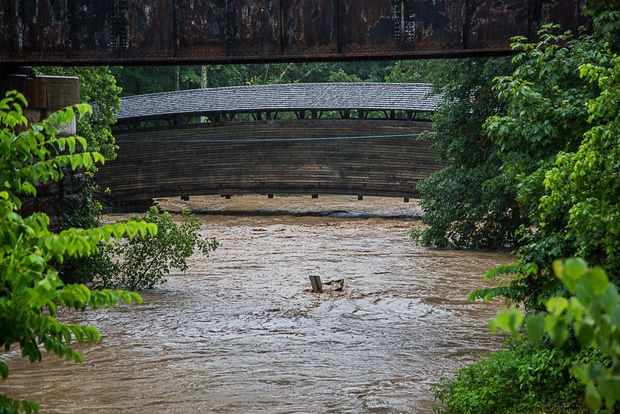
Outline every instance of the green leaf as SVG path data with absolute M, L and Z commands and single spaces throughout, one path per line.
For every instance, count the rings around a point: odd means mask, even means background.
M 609 400 L 613 400 L 620 399 L 620 376 L 608 375 L 610 376 L 603 376 L 599 378 L 598 387 L 600 394 L 604 399 Z
M 574 293 L 578 282 L 587 270 L 587 264 L 583 259 L 577 258 L 572 258 L 567 260 L 563 264 L 556 260 L 553 264 L 553 268 L 556 276 L 560 278 L 569 291 L 569 292 Z
M 568 309 L 569 309 L 567 313 L 571 314 L 573 319 L 577 321 L 581 321 L 584 317 L 584 313 L 588 312 L 582 303 L 577 297 L 574 296 L 569 299 L 569 305 Z
M 92 114 L 93 112 L 91 105 L 85 103 L 82 103 L 74 105 L 77 110 L 78 110 L 80 118 L 82 118 L 84 115 L 89 113 Z
M 82 147 L 81 150 L 84 151 L 87 149 L 87 142 L 84 138 L 79 136 L 75 136 L 75 139 L 80 145 Z
M 491 322 L 491 331 L 494 332 L 498 328 L 503 330 L 515 336 L 518 334 L 518 331 L 522 324 L 524 317 L 520 310 L 514 308 L 512 309 L 504 310 L 499 312 L 495 318 Z
M 104 156 L 97 152 L 93 152 L 92 154 L 94 162 L 97 163 L 103 164 L 105 163 L 105 159 Z
M 137 304 L 141 304 L 142 303 L 142 299 L 140 295 L 134 292 L 129 292 L 129 294 Z
M 53 316 L 57 314 L 57 307 L 56 303 L 52 302 L 48 302 L 49 313 Z
M 7 379 L 8 377 L 9 371 L 8 367 L 4 362 L 0 360 L 0 375 L 3 381 Z
M 117 240 L 117 241 L 122 239 L 123 235 L 125 232 L 125 224 L 123 223 L 114 223 L 116 224 L 112 225 L 112 229 L 114 236 Z
M 536 343 L 540 341 L 543 335 L 544 331 L 544 315 L 539 313 L 535 315 L 528 317 L 526 321 L 526 329 L 528 341 L 532 343 Z
M 561 297 L 553 297 L 546 303 L 546 308 L 548 312 L 554 315 L 560 315 L 568 306 L 568 299 Z
M 27 414 L 38 413 L 38 412 L 40 408 L 40 404 L 36 402 L 26 401 L 27 400 L 22 400 L 21 402 L 23 411 L 27 413 Z
M 106 224 L 102 226 L 101 229 L 103 231 L 109 235 L 112 234 L 114 234 L 114 229 L 113 225 L 109 224 Z
M 100 336 L 96 328 L 95 327 L 87 326 L 83 326 L 82 329 L 89 343 L 93 343 L 99 340 L 100 340 Z
M 75 113 L 72 107 L 68 107 L 58 112 L 60 121 L 61 123 L 65 123 L 70 121 L 74 118 L 75 114 Z
M 68 156 L 69 161 L 70 159 L 71 168 L 72 170 L 76 170 L 80 165 L 81 161 L 79 154 L 76 154 Z
M 70 328 L 76 338 L 77 342 L 81 345 L 83 344 L 84 336 L 82 329 L 80 325 L 71 325 Z
M 72 154 L 75 152 L 76 142 L 76 141 L 75 137 L 71 136 L 66 138 L 66 141 L 68 145 L 69 149 L 69 153 Z M 73 169 L 75 169 L 74 167 Z
M 588 291 L 597 296 L 603 294 L 607 289 L 608 281 L 608 277 L 602 269 L 597 267 L 591 270 L 584 275 L 581 281 Z
M 563 273 L 569 275 L 572 279 L 577 280 L 588 270 L 587 264 L 584 259 L 580 258 L 571 258 L 566 260 L 564 264 Z
M 138 225 L 139 233 L 142 237 L 145 237 L 147 234 L 146 223 L 143 221 L 142 221 L 135 223 Z
M 585 402 L 590 408 L 595 410 L 600 408 L 602 403 L 601 396 L 597 389 L 595 387 L 591 380 L 589 381 L 586 387 L 586 391 Z
M 71 330 L 67 326 L 63 326 L 61 329 L 61 333 L 65 342 L 67 345 L 70 344 L 72 338 L 71 334 Z
M 147 223 L 147 227 L 148 233 L 152 236 L 153 236 L 157 235 L 158 229 L 156 224 L 152 223 Z
M 594 338 L 594 328 L 590 324 L 583 322 L 575 322 L 574 325 L 575 334 L 578 342 L 583 348 L 590 346 Z
M 566 324 L 561 316 L 550 315 L 546 315 L 544 319 L 545 330 L 549 335 L 553 343 L 556 347 L 561 347 L 565 343 L 568 338 L 569 333 L 568 328 Z
M 133 221 L 128 221 L 125 225 L 126 227 L 126 231 L 129 237 L 132 238 L 138 233 L 139 229 L 139 227 L 137 223 Z

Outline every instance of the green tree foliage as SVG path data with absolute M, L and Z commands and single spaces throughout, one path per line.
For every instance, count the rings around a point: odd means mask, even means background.
M 328 78 L 329 83 L 330 82 L 361 82 L 363 81 L 358 75 L 354 74 L 355 73 L 351 74 L 346 73 L 343 69 L 339 69 L 338 72 L 331 72 Z
M 583 351 L 576 354 L 548 346 L 537 346 L 522 340 L 513 340 L 508 342 L 502 351 L 492 353 L 478 362 L 457 371 L 453 378 L 442 378 L 440 384 L 434 387 L 435 395 L 435 412 L 442 413 L 475 414 L 560 413 L 575 413 L 584 414 L 590 412 L 583 399 L 584 386 L 570 373 L 574 364 L 592 362 L 598 355 L 593 351 Z
M 505 107 L 505 112 L 489 118 L 485 125 L 487 131 L 499 144 L 508 179 L 513 180 L 519 176 L 521 182 L 525 181 L 522 174 L 529 174 L 537 170 L 546 171 L 553 162 L 559 151 L 574 151 L 578 146 L 583 134 L 587 129 L 587 103 L 597 92 L 579 76 L 579 65 L 595 56 L 590 39 L 575 41 L 569 33 L 558 35 L 551 34 L 552 26 L 548 26 L 539 33 L 540 41 L 536 43 L 527 43 L 526 38 L 518 37 L 512 45 L 513 49 L 522 51 L 512 60 L 517 66 L 512 75 L 497 77 L 494 82 L 494 88 Z
M 590 82 L 599 84 L 600 94 L 588 103 L 588 121 L 591 127 L 584 135 L 584 139 L 575 153 L 562 153 L 557 157 L 555 167 L 545 173 L 545 183 L 546 193 L 541 199 L 541 211 L 551 211 L 554 204 L 569 206 L 567 227 L 571 237 L 576 241 L 575 254 L 585 257 L 592 263 L 605 267 L 615 281 L 620 275 L 620 207 L 618 202 L 620 193 L 620 120 L 618 116 L 620 109 L 620 56 L 614 56 L 607 67 L 598 63 L 585 64 L 580 67 L 581 75 Z M 545 216 L 541 214 L 542 220 L 546 220 Z
M 433 76 L 436 72 L 436 68 L 441 65 L 441 61 L 437 60 L 401 60 L 403 61 L 398 61 L 388 67 L 389 72 L 385 77 L 385 82 L 398 83 L 422 82 L 424 83 L 433 81 Z M 435 80 L 440 81 L 440 79 Z
M 546 312 L 529 315 L 526 320 L 519 309 L 503 310 L 492 322 L 492 329 L 500 328 L 510 333 L 515 337 L 519 335 L 519 330 L 525 321 L 528 339 L 533 342 L 540 342 L 546 334 L 555 346 L 560 349 L 573 334 L 579 346 L 584 350 L 595 349 L 607 359 L 574 363 L 573 374 L 586 385 L 585 401 L 592 409 L 598 409 L 604 404 L 608 410 L 613 411 L 616 401 L 620 400 L 620 295 L 616 286 L 610 282 L 604 270 L 598 267 L 590 268 L 583 259 L 570 259 L 563 263 L 557 260 L 553 265 L 555 274 L 561 281 L 572 297 L 555 296 L 546 301 L 545 306 Z
M 505 110 L 488 119 L 486 125 L 489 135 L 497 142 L 505 180 L 517 187 L 517 198 L 527 220 L 520 230 L 522 247 L 517 252 L 516 263 L 499 267 L 488 272 L 486 277 L 497 278 L 507 275 L 513 276 L 500 287 L 473 292 L 472 297 L 505 296 L 509 301 L 523 303 L 530 314 L 526 317 L 516 308 L 501 312 L 493 322 L 494 328 L 501 328 L 516 336 L 523 323 L 532 348 L 528 353 L 533 356 L 553 345 L 571 360 L 569 367 L 574 379 L 547 384 L 553 396 L 562 394 L 577 379 L 585 391 L 585 402 L 592 410 L 604 406 L 613 412 L 617 411 L 617 401 L 620 397 L 620 296 L 614 283 L 619 282 L 620 190 L 620 125 L 618 119 L 620 104 L 620 64 L 618 53 L 620 42 L 620 0 L 589 0 L 585 11 L 593 17 L 594 33 L 573 39 L 569 33 L 555 35 L 551 26 L 544 28 L 539 42 L 530 44 L 518 38 L 514 46 L 521 51 L 515 58 L 516 68 L 512 75 L 499 78 L 495 84 Z M 485 412 L 468 403 L 481 399 L 481 391 L 502 396 L 505 382 L 520 387 L 523 380 L 514 383 L 515 373 L 502 370 L 487 370 L 496 357 L 492 356 L 458 374 L 456 381 L 443 383 L 437 391 L 448 412 Z M 534 372 L 540 364 L 535 360 L 519 362 L 522 372 Z M 579 255 L 598 267 L 590 270 L 582 259 L 571 259 L 563 265 L 554 259 Z M 562 406 L 556 409 L 544 408 L 544 412 L 585 412 L 581 409 Z M 509 347 L 496 355 L 503 359 L 512 355 Z M 490 388 L 483 388 L 483 378 L 492 379 Z M 536 408 L 508 411 L 542 411 Z M 479 375 L 480 366 L 487 371 Z M 561 398 L 568 404 L 570 396 Z
M 175 90 L 175 80 L 177 67 L 171 66 L 132 66 L 130 67 L 112 67 L 111 70 L 118 84 L 122 89 L 122 96 L 141 94 Z
M 61 263 L 67 258 L 86 256 L 96 253 L 100 242 L 108 243 L 112 237 L 155 235 L 157 229 L 154 224 L 134 221 L 88 229 L 70 229 L 55 233 L 48 231 L 49 218 L 44 213 L 36 213 L 28 217 L 18 215 L 22 196 L 36 196 L 36 184 L 61 179 L 64 169 L 92 168 L 95 162 L 103 162 L 103 156 L 96 152 L 77 152 L 77 144 L 86 150 L 86 140 L 80 137 L 56 138 L 60 125 L 72 119 L 76 113 L 70 108 L 58 112 L 39 123 L 28 126 L 22 108 L 27 105 L 24 97 L 13 91 L 0 101 L 0 338 L 0 344 L 6 352 L 16 345 L 21 348 L 22 355 L 32 362 L 41 360 L 42 354 L 40 347 L 61 357 L 81 362 L 81 355 L 70 347 L 74 339 L 79 344 L 99 340 L 99 335 L 95 327 L 61 323 L 55 318 L 59 307 L 64 306 L 80 310 L 115 306 L 120 298 L 129 304 L 133 300 L 140 302 L 140 297 L 134 293 L 108 290 L 91 291 L 83 285 L 62 283 L 53 263 Z M 0 412 L 37 411 L 38 404 L 25 401 L 17 401 L 1 394 Z M 5 362 L 0 360 L 0 375 L 3 381 L 7 379 L 9 371 Z M 75 107 L 81 117 L 92 111 L 88 105 L 80 104 Z
M 218 87 L 286 83 L 348 82 L 364 81 L 369 82 L 383 82 L 390 73 L 392 62 L 311 62 L 289 63 L 249 64 L 217 65 L 207 65 L 207 87 Z M 111 69 L 123 91 L 123 95 L 132 95 L 176 90 L 177 74 L 179 81 L 179 89 L 189 89 L 200 88 L 202 83 L 202 66 L 179 66 L 117 67 Z
M 218 242 L 214 239 L 201 238 L 198 232 L 200 226 L 197 217 L 185 210 L 180 224 L 175 223 L 168 212 L 159 212 L 156 207 L 152 207 L 144 217 L 133 217 L 132 219 L 154 224 L 158 229 L 157 235 L 137 235 L 130 239 L 120 240 L 116 244 L 108 246 L 103 255 L 97 258 L 92 269 L 95 284 L 105 287 L 125 287 L 132 290 L 151 288 L 166 281 L 165 276 L 173 268 L 184 271 L 188 268 L 187 260 L 197 249 L 207 256 L 218 247 Z
M 620 89 L 619 58 L 600 37 L 588 35 L 573 40 L 569 34 L 552 35 L 548 26 L 541 33 L 541 41 L 534 44 L 523 43 L 521 38 L 514 46 L 523 51 L 514 58 L 519 65 L 512 75 L 497 79 L 496 87 L 506 106 L 505 114 L 489 118 L 486 124 L 489 134 L 498 141 L 507 181 L 518 186 L 518 199 L 528 219 L 519 234 L 524 245 L 517 252 L 518 274 L 508 288 L 496 291 L 517 302 L 523 301 L 529 307 L 538 307 L 561 286 L 553 276 L 549 263 L 558 258 L 580 255 L 593 264 L 605 267 L 613 280 L 617 280 L 620 267 L 620 206 L 618 202 L 620 191 L 620 126 L 618 119 Z M 525 267 L 537 270 L 528 274 L 519 270 Z
M 493 78 L 508 73 L 512 67 L 510 61 L 504 58 L 487 59 L 462 59 L 434 63 L 432 74 L 435 94 L 443 93 L 443 100 L 433 116 L 433 131 L 425 134 L 423 138 L 432 140 L 434 146 L 439 152 L 440 161 L 448 163 L 446 167 L 417 184 L 422 196 L 420 204 L 425 213 L 423 221 L 427 226 L 420 237 L 423 244 L 441 247 L 488 247 L 495 248 L 515 243 L 514 232 L 522 222 L 516 199 L 516 188 L 504 179 L 501 160 L 498 156 L 499 146 L 483 132 L 482 125 L 487 118 L 498 113 L 502 108 L 491 88 Z

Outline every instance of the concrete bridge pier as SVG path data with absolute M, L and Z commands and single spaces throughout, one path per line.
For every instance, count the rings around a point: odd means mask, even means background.
M 40 121 L 59 109 L 76 104 L 80 102 L 80 89 L 79 78 L 75 77 L 45 76 L 36 76 L 28 71 L 27 68 L 21 71 L 26 73 L 0 73 L 0 99 L 4 99 L 6 91 L 16 90 L 25 96 L 29 106 L 24 110 L 24 114 L 30 123 L 35 123 Z M 62 126 L 61 136 L 68 136 L 76 134 L 76 121 L 74 117 L 72 121 Z

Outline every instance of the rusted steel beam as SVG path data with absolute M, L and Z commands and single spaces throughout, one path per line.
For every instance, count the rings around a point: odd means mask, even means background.
M 566 29 L 574 29 L 588 22 L 580 14 L 584 0 L 252 0 L 0 0 L 0 65 L 81 64 L 150 64 L 271 62 L 309 60 L 388 59 L 501 54 L 509 52 L 510 37 L 521 34 L 531 39 L 544 23 L 559 23 Z

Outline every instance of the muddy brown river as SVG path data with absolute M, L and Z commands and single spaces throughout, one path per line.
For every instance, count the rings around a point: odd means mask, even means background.
M 161 205 L 176 211 L 186 205 L 207 214 L 201 216 L 203 234 L 218 238 L 221 247 L 209 258 L 193 255 L 188 273 L 171 273 L 166 284 L 142 293 L 143 305 L 96 312 L 61 312 L 63 321 L 95 325 L 103 336 L 101 342 L 81 349 L 84 361 L 80 366 L 45 354 L 42 363 L 28 364 L 14 351 L 0 355 L 11 368 L 9 380 L 0 385 L 0 391 L 13 397 L 41 401 L 41 413 L 330 413 L 430 413 L 433 402 L 431 387 L 443 377 L 499 346 L 500 339 L 488 333 L 488 321 L 502 304 L 466 303 L 467 293 L 484 285 L 481 277 L 488 268 L 511 260 L 507 253 L 437 250 L 420 247 L 409 240 L 408 231 L 420 221 L 409 217 L 420 213 L 415 203 L 403 203 L 402 199 L 331 197 L 285 197 L 247 196 L 228 200 L 218 197 L 193 198 L 188 202 L 162 200 Z M 343 292 L 310 293 L 309 275 L 319 275 L 323 281 L 345 279 Z

